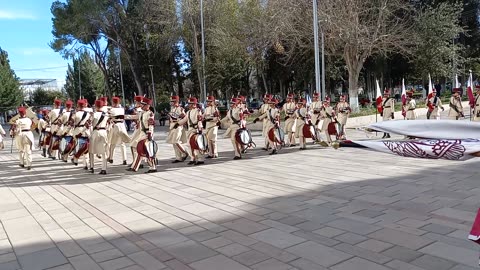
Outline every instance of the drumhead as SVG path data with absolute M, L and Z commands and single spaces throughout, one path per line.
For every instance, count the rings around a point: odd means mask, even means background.
M 158 150 L 158 146 L 156 142 L 152 140 L 148 140 L 145 142 L 146 152 L 147 153 L 149 158 L 153 158 L 156 157 L 156 154 Z
M 66 138 L 62 138 L 59 145 L 59 151 L 63 153 L 66 147 L 67 143 Z
M 197 134 L 196 137 L 196 141 L 198 146 L 198 150 L 203 151 L 207 151 L 208 149 L 208 142 L 207 138 L 205 134 Z

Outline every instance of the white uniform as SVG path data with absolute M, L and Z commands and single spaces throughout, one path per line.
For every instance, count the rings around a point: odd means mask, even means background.
M 94 155 L 100 155 L 102 160 L 102 171 L 106 171 L 107 167 L 107 160 L 106 156 L 108 145 L 107 123 L 109 118 L 107 114 L 102 110 L 101 112 L 97 112 L 93 113 L 92 122 L 92 133 L 90 137 L 89 150 L 90 165 L 90 169 L 93 170 L 95 161 Z
M 219 120 L 219 113 L 218 109 L 214 106 L 209 106 L 205 109 L 204 118 L 206 121 L 206 135 L 208 142 L 209 155 L 212 157 L 218 157 L 217 140 L 218 131 L 218 127 L 217 123 Z
M 3 136 L 7 135 L 6 134 L 6 133 L 2 126 L 1 125 L 0 123 L 0 150 L 4 149 Z
M 108 132 L 108 144 L 109 142 L 108 161 L 113 162 L 114 151 L 117 145 L 121 145 L 122 160 L 126 163 L 127 156 L 125 143 L 130 143 L 130 138 L 127 132 L 124 120 L 125 116 L 125 109 L 122 107 L 112 107 L 109 111 L 109 118 L 111 119 L 112 125 Z
M 296 137 L 299 138 L 300 148 L 304 149 L 306 145 L 306 143 L 305 134 L 303 134 L 303 130 L 305 123 L 306 125 L 306 120 L 308 112 L 306 108 L 302 107 L 303 108 L 300 108 L 295 111 L 296 125 Z
M 325 135 L 328 143 L 332 143 L 332 140 L 330 136 L 328 128 L 330 124 L 332 121 L 333 114 L 334 112 L 333 108 L 329 105 L 327 107 L 323 106 L 320 113 L 321 117 L 323 120 L 322 126 L 321 128 Z
M 266 118 L 264 118 L 262 122 L 262 135 L 265 139 L 265 147 L 267 150 L 269 146 L 268 139 L 268 132 L 267 128 L 268 124 L 268 119 Z M 259 114 L 262 115 L 266 113 L 270 108 L 269 104 L 267 103 L 263 103 L 259 110 Z
M 473 111 L 473 121 L 480 121 L 480 95 L 477 94 L 475 97 L 475 103 Z
M 320 129 L 319 123 L 320 125 L 321 117 L 320 112 L 322 108 L 322 102 L 320 101 L 315 101 L 310 104 L 310 109 L 312 113 L 312 118 L 311 120 L 314 125 L 314 126 L 316 129 Z
M 294 133 L 296 129 L 296 122 L 294 117 L 294 113 L 296 109 L 296 104 L 293 102 L 289 102 L 283 105 L 283 110 L 288 118 L 285 122 L 285 126 L 284 130 L 287 135 L 288 141 L 289 139 L 288 143 L 291 145 L 295 145 L 295 138 Z
M 428 119 L 433 120 L 439 120 L 440 118 L 440 109 L 444 110 L 443 109 L 442 103 L 440 98 L 435 95 L 433 95 L 433 96 L 427 99 L 427 103 L 430 103 L 433 108 L 433 110 L 432 111 L 427 113 Z
M 267 120 L 266 123 L 266 138 L 273 149 L 276 150 L 276 146 L 278 144 L 270 139 L 269 134 L 268 134 L 271 129 L 277 127 L 275 126 L 280 124 L 279 123 L 280 111 L 276 108 L 269 108 L 264 114 L 259 117 L 259 119 Z
M 459 118 L 459 117 L 463 116 L 463 109 L 462 105 L 461 100 L 460 98 L 451 97 L 449 107 L 450 105 L 450 109 L 448 115 L 449 119 L 456 120 L 460 119 Z
M 174 128 L 178 121 L 183 117 L 185 113 L 183 108 L 179 106 L 172 106 L 169 113 L 169 131 L 166 142 L 173 145 L 175 156 L 178 161 L 182 160 L 188 155 L 186 151 L 182 145 L 182 135 L 184 131 L 183 125 L 180 125 L 176 128 Z
M 393 118 L 395 102 L 394 98 L 390 97 L 382 97 L 383 116 L 383 121 L 385 121 L 392 120 Z
M 52 109 L 49 113 L 48 117 L 50 120 L 50 131 L 52 135 L 50 144 L 49 149 L 49 153 L 51 157 L 56 158 L 58 154 L 58 150 L 52 150 L 52 146 L 54 145 L 56 141 L 60 139 L 58 136 L 62 134 L 58 134 L 58 131 L 60 131 L 61 125 L 59 125 L 61 117 L 65 110 L 58 108 L 55 109 Z
M 242 108 L 235 107 L 237 108 L 232 108 L 227 112 L 227 116 L 226 116 L 230 124 L 226 131 L 224 135 L 225 138 L 230 138 L 235 152 L 235 156 L 237 157 L 241 157 L 241 152 L 242 150 L 240 146 L 237 146 L 236 137 L 235 139 L 237 130 L 241 127 L 241 123 L 242 121 L 241 116 L 243 112 Z
M 202 123 L 198 119 L 202 117 L 202 114 L 200 110 L 196 108 L 194 108 L 189 110 L 184 118 L 178 121 L 178 125 L 183 125 L 187 124 L 188 127 L 187 132 L 187 138 L 188 142 L 190 142 L 192 136 L 194 136 L 198 134 L 199 124 L 201 128 Z M 197 149 L 193 150 L 189 143 L 188 144 L 189 154 L 191 158 L 191 162 L 203 162 L 204 160 L 204 156 L 202 152 Z
M 89 122 L 91 117 L 90 112 L 83 110 L 79 110 L 81 111 L 77 111 L 73 117 L 74 121 L 74 127 L 72 131 L 72 135 L 76 138 L 77 142 L 75 152 L 73 159 L 73 161 L 76 165 L 78 163 L 78 159 L 83 156 L 84 157 L 83 161 L 84 167 L 88 167 L 89 163 L 88 162 L 88 155 L 86 155 L 86 151 L 89 149 L 85 147 L 89 139 L 91 133 L 90 128 L 87 122 Z
M 406 115 L 406 119 L 409 120 L 415 120 L 417 117 L 416 110 L 415 112 L 416 107 L 416 103 L 414 99 L 412 99 L 405 105 Z
M 32 120 L 28 118 L 20 118 L 15 122 L 16 128 L 15 132 L 16 136 L 15 137 L 16 145 L 19 151 L 19 157 L 20 165 L 28 168 L 31 167 L 32 161 L 32 151 L 34 147 L 34 139 L 32 131 L 31 133 Z
M 141 141 L 147 140 L 150 135 L 153 140 L 154 128 L 154 113 L 150 111 L 143 111 L 138 114 L 138 133 L 136 137 L 132 138 L 131 144 L 135 146 L 134 154 L 135 154 L 133 162 L 131 168 L 134 171 L 138 171 L 142 157 L 138 155 L 137 148 L 142 146 L 138 144 L 143 142 Z M 156 160 L 148 159 L 149 171 L 156 170 Z

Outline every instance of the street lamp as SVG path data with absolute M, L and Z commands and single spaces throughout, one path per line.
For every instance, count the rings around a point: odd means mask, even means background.
M 202 49 L 202 63 L 203 91 L 201 94 L 201 96 L 202 102 L 206 102 L 206 97 L 207 93 L 206 82 L 205 63 L 205 44 L 204 25 L 203 6 L 203 0 L 200 0 L 200 7 L 201 25 L 201 29 Z

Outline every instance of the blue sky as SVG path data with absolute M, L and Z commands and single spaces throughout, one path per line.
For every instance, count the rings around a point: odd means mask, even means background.
M 22 79 L 57 79 L 59 86 L 63 86 L 65 80 L 66 68 L 68 61 L 62 58 L 60 54 L 53 51 L 48 44 L 53 38 L 51 33 L 52 25 L 50 8 L 53 0 L 0 0 L 0 47 L 4 50 L 8 52 L 11 67 L 15 70 L 16 75 Z

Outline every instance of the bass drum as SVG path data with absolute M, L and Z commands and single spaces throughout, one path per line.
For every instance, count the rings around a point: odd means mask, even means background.
M 328 131 L 329 135 L 333 135 L 337 136 L 338 134 L 336 126 L 336 123 L 332 122 L 328 124 Z
M 311 138 L 315 140 L 315 130 L 314 126 L 306 124 L 304 124 L 303 127 L 302 132 L 303 130 L 303 136 L 306 138 Z
M 156 159 L 156 155 L 158 151 L 158 147 L 157 143 L 153 140 L 149 140 L 145 139 L 139 142 L 137 148 L 137 152 L 139 156 L 144 157 L 151 159 Z
M 208 141 L 206 135 L 202 133 L 198 134 L 195 134 L 191 136 L 190 135 L 189 143 L 192 149 L 193 150 L 197 150 L 205 152 L 208 151 Z
M 247 146 L 254 144 L 253 141 L 250 130 L 243 128 L 237 130 L 235 136 L 236 142 L 242 145 Z
M 273 127 L 275 128 L 271 128 L 268 133 L 269 140 L 270 140 L 279 144 L 283 145 L 285 140 L 285 135 L 284 131 L 280 128 L 279 128 Z

